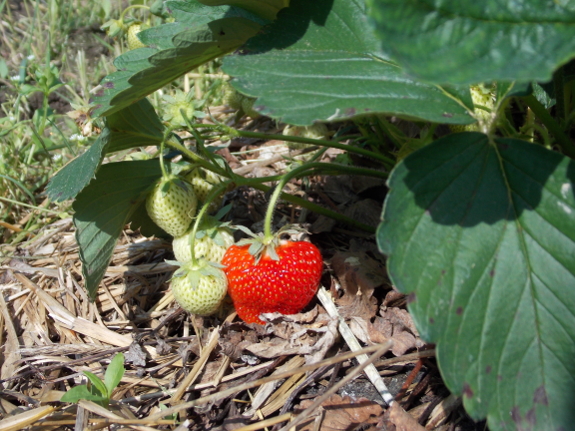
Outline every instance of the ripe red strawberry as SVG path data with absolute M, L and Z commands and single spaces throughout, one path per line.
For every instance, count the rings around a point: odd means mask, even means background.
M 279 244 L 264 246 L 260 244 L 233 245 L 227 251 L 222 260 L 222 264 L 228 279 L 228 292 L 232 299 L 239 317 L 248 323 L 264 323 L 259 317 L 261 313 L 274 312 L 285 314 L 294 314 L 299 312 L 311 301 L 318 289 L 322 272 L 323 263 L 321 254 L 317 247 L 307 242 L 280 241 Z

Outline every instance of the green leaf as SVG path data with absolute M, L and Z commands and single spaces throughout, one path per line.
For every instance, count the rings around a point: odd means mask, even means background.
M 83 372 L 88 378 L 93 386 L 94 391 L 91 392 L 97 396 L 101 396 L 107 399 L 109 399 L 111 393 L 107 391 L 107 388 L 104 383 L 98 376 L 88 371 Z
M 262 18 L 249 12 L 250 9 L 241 4 L 243 2 L 218 2 L 221 4 L 235 4 L 235 6 L 207 6 L 198 2 L 190 1 L 168 1 L 166 3 L 171 11 L 173 16 L 176 21 L 187 24 L 190 26 L 198 26 L 203 25 L 215 20 L 226 18 L 237 17 L 249 19 L 262 25 L 269 23 L 270 20 Z M 273 2 L 280 2 L 283 0 L 269 0 Z
M 105 397 L 92 394 L 86 385 L 80 385 L 74 387 L 70 389 L 61 397 L 60 402 L 75 403 L 82 399 L 94 401 L 98 403 L 105 403 L 108 399 Z
M 416 0 L 399 1 L 395 0 L 368 0 L 371 15 L 375 21 L 376 33 L 381 42 L 381 49 L 413 75 L 425 80 L 441 84 L 469 84 L 494 81 L 549 81 L 555 69 L 575 56 L 575 7 L 573 2 L 560 2 L 544 1 L 518 2 L 510 0 L 498 1 L 467 2 L 435 0 L 424 3 Z
M 111 133 L 106 127 L 97 139 L 86 152 L 72 160 L 53 176 L 47 186 L 46 192 L 49 198 L 55 201 L 62 201 L 73 198 L 89 183 L 100 164 L 105 153 L 105 149 L 111 138 Z
M 198 0 L 203 4 L 211 6 L 229 5 L 236 6 L 251 12 L 267 20 L 272 21 L 276 18 L 277 13 L 283 8 L 288 6 L 291 0 Z
M 73 160 L 59 171 L 50 181 L 47 187 L 47 194 L 52 200 L 59 201 L 74 198 L 93 178 L 104 156 L 109 153 L 137 147 L 152 145 L 159 145 L 163 137 L 163 126 L 153 107 L 147 99 L 143 99 L 107 117 L 107 126 L 92 146 L 84 153 Z
M 575 162 L 543 147 L 514 139 L 496 139 L 492 143 L 487 136 L 477 133 L 461 133 L 447 136 L 412 154 L 397 165 L 389 180 L 389 190 L 377 236 L 379 248 L 388 256 L 388 271 L 393 284 L 401 291 L 409 294 L 409 309 L 423 339 L 437 343 L 437 355 L 444 382 L 453 393 L 463 395 L 464 406 L 474 419 L 487 417 L 490 430 L 530 429 L 545 430 L 570 429 L 575 420 L 572 402 L 575 391 L 575 259 L 574 193 Z
M 292 124 L 309 125 L 318 120 L 335 120 L 373 113 L 385 113 L 428 120 L 441 123 L 466 124 L 473 122 L 466 109 L 441 88 L 412 80 L 395 64 L 379 54 L 379 40 L 375 38 L 369 28 L 363 0 L 319 0 L 312 2 L 305 0 L 293 0 L 290 7 L 279 12 L 277 20 L 248 42 L 240 54 L 226 57 L 223 64 L 224 71 L 235 78 L 231 84 L 244 94 L 258 98 L 254 106 L 257 111 Z
M 261 26 L 255 22 L 242 18 L 235 17 L 216 20 L 205 25 L 182 31 L 171 38 L 171 48 L 166 48 L 166 41 L 162 41 L 162 48 L 142 48 L 129 51 L 117 58 L 114 63 L 118 71 L 107 76 L 101 81 L 101 86 L 92 101 L 94 105 L 93 116 L 100 116 L 109 115 L 127 106 L 169 83 L 198 66 L 239 47 L 259 30 Z
M 91 298 L 95 297 L 100 282 L 106 270 L 110 260 L 118 237 L 134 211 L 145 199 L 148 191 L 161 174 L 158 159 L 153 160 L 122 162 L 103 165 L 98 172 L 95 179 L 79 194 L 73 205 L 75 211 L 74 222 L 76 229 L 76 239 L 80 249 L 80 258 L 83 264 L 82 272 L 84 276 L 86 289 Z
M 133 104 L 110 115 L 107 119 L 107 126 L 112 131 L 110 143 L 105 152 L 108 153 L 139 147 L 153 146 L 154 145 L 159 146 L 163 138 L 164 127 L 155 110 L 148 100 L 144 98 Z
M 198 28 L 218 19 L 238 17 L 248 19 L 264 26 L 268 21 L 262 19 L 250 13 L 243 9 L 228 6 L 214 7 L 209 7 L 194 1 L 169 1 L 165 3 L 176 22 L 169 23 L 149 28 L 138 33 L 138 37 L 147 46 L 158 49 L 168 49 L 174 47 L 172 40 L 174 36 L 183 31 L 190 28 Z
M 104 380 L 105 386 L 107 390 L 108 395 L 111 396 L 113 391 L 117 387 L 121 380 L 125 372 L 124 363 L 124 355 L 121 353 L 119 353 L 114 356 L 106 370 Z

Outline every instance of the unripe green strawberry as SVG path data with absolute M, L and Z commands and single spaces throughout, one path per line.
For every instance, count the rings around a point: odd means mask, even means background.
M 242 109 L 246 115 L 253 119 L 259 118 L 261 116 L 259 112 L 255 111 L 253 107 L 256 99 L 245 96 L 244 97 L 241 102 L 242 104 Z
M 200 202 L 205 202 L 214 187 L 215 186 L 222 182 L 223 178 L 211 171 L 198 167 L 196 167 L 189 173 L 185 175 L 185 179 L 191 184 L 197 197 Z M 212 201 L 210 211 L 214 211 L 220 206 L 223 197 L 220 196 Z
M 197 265 L 186 264 L 176 271 L 172 279 L 170 284 L 174 297 L 180 306 L 190 313 L 205 316 L 215 313 L 218 309 L 227 292 L 227 278 L 221 269 L 215 267 L 204 261 L 199 261 Z
M 161 228 L 174 237 L 182 236 L 188 229 L 195 214 L 197 209 L 197 199 L 191 184 L 179 176 L 174 175 L 170 175 L 159 180 L 146 200 L 146 209 L 151 219 Z
M 224 254 L 229 247 L 234 244 L 234 238 L 231 230 L 227 227 L 227 223 L 221 223 L 211 216 L 203 220 L 198 229 L 194 243 L 194 250 L 196 259 L 202 258 L 211 262 L 220 263 Z M 176 260 L 180 262 L 189 262 L 191 259 L 191 228 L 186 234 L 173 240 L 173 250 Z
M 244 114 L 254 119 L 260 117 L 259 113 L 252 108 L 256 99 L 242 94 L 237 91 L 229 84 L 225 91 L 224 99 L 224 103 L 234 110 L 243 111 Z
M 204 113 L 195 109 L 194 91 L 190 91 L 186 93 L 177 89 L 175 95 L 170 95 L 166 94 L 161 97 L 165 103 L 163 104 L 164 112 L 162 119 L 167 122 L 173 127 L 179 127 L 187 125 L 186 119 L 193 122 L 195 118 L 202 118 L 206 115 Z
M 285 136 L 294 136 L 320 140 L 327 139 L 329 132 L 327 126 L 323 123 L 316 123 L 311 126 L 297 126 L 287 125 L 284 129 L 282 133 Z M 301 149 L 307 147 L 309 144 L 300 143 L 287 141 L 286 144 L 291 149 Z
M 245 97 L 238 92 L 229 84 L 225 90 L 224 98 L 223 100 L 225 105 L 227 105 L 234 110 L 238 110 L 242 109 L 242 100 Z
M 129 50 L 140 48 L 147 46 L 138 38 L 137 34 L 143 29 L 142 24 L 137 22 L 129 26 L 127 33 L 127 42 Z

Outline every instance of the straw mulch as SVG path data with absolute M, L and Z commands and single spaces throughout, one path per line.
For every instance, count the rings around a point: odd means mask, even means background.
M 326 268 L 318 298 L 301 313 L 293 316 L 268 315 L 268 325 L 247 325 L 237 318 L 229 300 L 218 315 L 207 318 L 192 317 L 178 308 L 168 288 L 174 268 L 164 261 L 173 258 L 169 241 L 144 237 L 127 227 L 119 241 L 95 302 L 90 302 L 82 286 L 81 266 L 71 218 L 54 222 L 0 260 L 0 336 L 2 345 L 0 379 L 0 429 L 63 430 L 129 429 L 152 430 L 359 430 L 476 429 L 463 414 L 460 401 L 444 388 L 435 364 L 433 346 L 426 345 L 419 337 L 405 308 L 405 298 L 391 287 L 385 276 L 385 265 L 372 237 L 285 205 L 277 210 L 278 223 L 289 221 L 304 223 L 325 256 Z M 314 179 L 304 187 L 299 181 L 290 185 L 290 191 L 344 212 L 361 211 L 365 219 L 381 210 L 367 196 L 375 185 L 360 184 L 355 191 L 349 179 Z M 108 410 L 85 399 L 74 405 L 59 402 L 61 396 L 74 385 L 85 384 L 84 370 L 102 377 L 112 356 L 122 351 L 126 359 L 126 372 L 114 394 Z M 269 146 L 280 144 L 239 140 L 229 149 L 259 149 L 259 160 L 240 160 L 228 150 L 224 155 L 239 173 L 262 176 L 280 170 L 285 159 Z M 252 227 L 261 222 L 267 196 L 247 189 L 231 192 L 235 221 Z M 343 190 L 356 197 L 342 202 Z

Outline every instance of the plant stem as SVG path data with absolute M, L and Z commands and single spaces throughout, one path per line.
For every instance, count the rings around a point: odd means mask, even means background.
M 369 225 L 359 222 L 356 220 L 308 201 L 304 199 L 285 193 L 281 193 L 280 198 L 295 205 L 305 208 L 318 214 L 323 215 L 337 221 L 373 234 L 376 230 L 375 228 Z M 252 185 L 253 188 L 266 192 L 267 192 L 272 188 L 263 184 Z
M 289 136 L 278 134 L 267 134 L 263 133 L 239 130 L 223 125 L 217 125 L 213 128 L 221 129 L 225 132 L 233 136 L 253 138 L 269 140 L 273 139 L 278 140 L 315 145 L 323 147 L 328 147 L 340 149 L 349 152 L 359 154 L 368 158 L 377 160 L 381 162 L 387 167 L 391 167 L 395 165 L 395 161 L 385 156 L 375 152 L 358 147 L 352 146 L 329 140 L 320 140 L 294 136 Z M 205 127 L 207 125 L 200 125 Z
M 345 173 L 357 175 L 375 176 L 386 179 L 387 175 L 386 173 L 370 169 L 352 167 L 327 163 L 308 163 L 289 172 L 284 175 L 276 187 L 270 199 L 265 217 L 264 226 L 264 241 L 270 241 L 273 237 L 271 228 L 273 215 L 278 198 L 282 195 L 282 191 L 286 184 L 293 178 L 300 176 L 309 175 L 313 173 L 326 172 L 331 170 L 340 173 Z M 303 206 L 309 209 L 309 202 L 302 200 L 307 203 Z M 368 226 L 362 224 L 362 228 Z
M 165 144 L 169 147 L 182 153 L 187 160 L 199 165 L 205 169 L 209 170 L 217 174 L 222 176 L 229 177 L 229 173 L 223 168 L 217 167 L 205 160 L 200 156 L 191 151 L 174 139 L 166 140 Z
M 214 187 L 211 191 L 198 214 L 197 215 L 190 235 L 191 239 L 190 243 L 191 251 L 191 265 L 195 267 L 197 262 L 195 254 L 195 241 L 197 232 L 203 218 L 208 210 L 211 203 L 215 198 L 225 191 L 228 186 L 230 182 L 228 180 L 227 182 L 223 182 Z
M 135 4 L 135 5 L 128 6 L 126 9 L 124 9 L 120 16 L 120 21 L 123 22 L 124 17 L 127 12 L 132 9 L 140 8 L 149 10 L 150 9 L 149 6 Z
M 572 158 L 575 158 L 575 146 L 559 125 L 553 118 L 545 108 L 533 95 L 523 97 L 523 99 L 528 106 L 539 119 L 552 134 L 555 138 L 556 142 L 560 147 L 564 154 Z
M 162 140 L 160 144 L 160 153 L 159 162 L 163 177 L 165 178 L 168 176 L 167 173 L 164 162 L 164 146 L 166 142 L 167 137 L 171 131 L 167 131 Z

